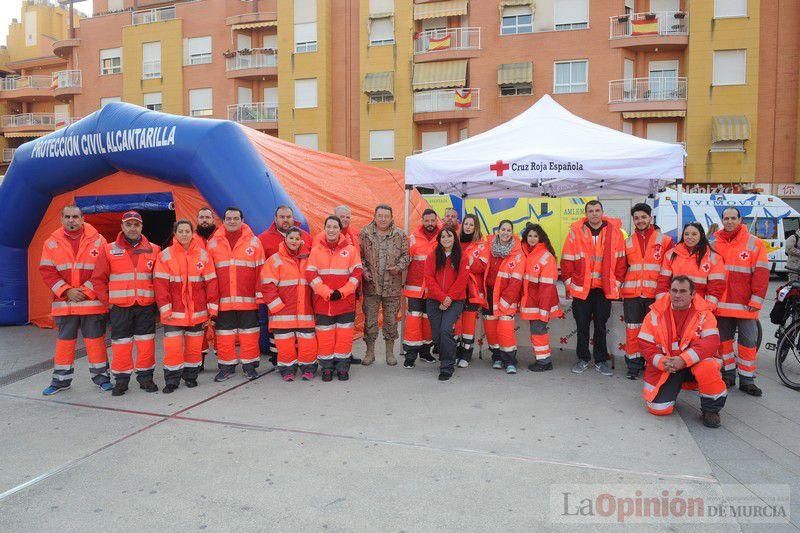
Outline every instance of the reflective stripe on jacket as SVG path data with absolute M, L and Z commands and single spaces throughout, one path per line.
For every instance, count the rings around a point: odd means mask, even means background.
M 740 225 L 738 232 L 729 241 L 724 230 L 716 232 L 715 248 L 723 257 L 727 274 L 727 282 L 725 291 L 716 310 L 717 316 L 757 319 L 760 310 L 763 306 L 769 282 L 770 266 L 765 247 L 762 240 L 750 234 L 746 226 Z
M 522 293 L 523 278 L 525 271 L 525 258 L 518 238 L 513 235 L 514 244 L 509 254 L 501 262 L 494 284 L 491 288 L 492 296 L 492 311 L 495 316 L 515 316 L 519 310 Z M 492 243 L 496 235 L 490 235 L 486 246 L 481 249 L 481 261 L 486 267 L 483 272 L 484 278 L 484 293 L 488 296 L 491 287 L 487 287 L 489 271 L 488 265 L 491 258 Z M 488 303 L 485 298 L 481 305 L 488 309 Z
M 212 258 L 218 279 L 220 299 L 219 304 L 219 311 L 238 310 L 254 310 L 258 308 L 258 304 L 261 299 L 260 284 L 260 271 L 265 261 L 263 248 L 260 241 L 254 234 L 248 225 L 242 224 L 242 234 L 232 250 L 227 237 L 227 231 L 224 226 L 217 230 L 207 244 L 207 248 Z
M 620 299 L 620 287 L 626 271 L 625 244 L 619 219 L 603 216 L 606 226 L 602 229 L 604 244 L 602 256 L 595 256 L 594 238 L 586 224 L 587 218 L 585 217 L 573 223 L 563 247 L 561 262 L 562 277 L 571 296 L 582 300 L 587 298 L 592 285 L 593 274 L 600 277 L 601 287 L 607 299 Z M 595 263 L 602 261 L 602 270 L 593 273 Z
M 539 243 L 527 253 L 520 313 L 521 318 L 528 320 L 537 320 L 545 322 L 549 322 L 551 318 L 562 317 L 563 313 L 559 306 L 559 298 L 556 283 L 558 279 L 558 266 L 556 258 L 549 252 L 543 243 Z M 522 247 L 523 251 L 528 249 L 527 243 L 523 243 Z
M 348 244 L 344 236 L 340 235 L 339 240 L 333 249 L 327 243 L 313 246 L 307 263 L 305 276 L 314 293 L 313 300 L 314 313 L 329 316 L 337 316 L 344 313 L 354 312 L 356 303 L 355 293 L 362 273 L 362 267 L 359 256 L 352 245 Z M 335 301 L 329 300 L 333 290 L 339 290 L 343 298 Z
M 627 271 L 621 289 L 622 298 L 654 298 L 656 294 L 658 278 L 663 260 L 666 254 L 674 245 L 672 238 L 655 229 L 649 237 L 643 254 L 635 231 L 625 242 L 627 263 Z
M 482 304 L 486 299 L 483 280 L 483 276 L 485 265 L 482 264 L 481 259 L 483 249 L 486 245 L 486 241 L 482 238 L 481 240 L 464 244 L 462 242 L 462 257 L 467 257 L 468 261 L 469 271 L 467 283 L 467 298 L 469 303 L 476 304 Z
M 437 237 L 441 227 L 429 239 L 422 226 L 421 226 L 409 236 L 409 246 L 410 262 L 403 289 L 402 294 L 407 297 L 412 298 L 422 298 L 424 295 L 424 278 L 425 262 L 429 254 L 431 254 L 437 245 Z
M 103 248 L 105 252 L 98 262 L 93 279 L 101 294 L 100 299 L 107 299 L 108 304 L 123 307 L 130 307 L 134 305 L 146 306 L 155 303 L 155 293 L 153 285 L 153 272 L 158 255 L 160 251 L 160 247 L 149 242 L 143 234 L 140 241 L 134 246 L 129 243 L 121 231 L 116 240 Z
M 313 328 L 315 323 L 311 297 L 312 293 L 306 278 L 306 271 L 308 256 L 300 250 L 300 255 L 291 254 L 284 243 L 280 243 L 278 251 L 267 259 L 261 271 L 261 289 L 264 301 L 268 308 L 269 314 L 270 327 L 277 329 Z

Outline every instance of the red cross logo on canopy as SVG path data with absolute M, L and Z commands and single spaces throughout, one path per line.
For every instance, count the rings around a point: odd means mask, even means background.
M 490 165 L 490 170 L 495 172 L 498 177 L 502 177 L 504 175 L 504 171 L 509 170 L 510 166 L 506 163 L 501 160 L 497 160 L 494 164 Z

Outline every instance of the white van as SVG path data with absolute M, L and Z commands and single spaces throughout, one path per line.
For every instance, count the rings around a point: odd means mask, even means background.
M 800 223 L 800 213 L 776 196 L 765 194 L 710 194 L 682 194 L 683 214 L 682 224 L 695 221 L 700 222 L 706 230 L 715 223 L 722 230 L 721 215 L 724 209 L 730 206 L 738 208 L 742 215 L 744 224 L 749 228 L 750 232 L 764 241 L 773 272 L 785 272 L 786 264 L 786 255 L 784 249 L 784 240 L 795 231 Z M 665 232 L 677 240 L 677 191 L 670 188 L 658 195 L 653 202 L 655 222 Z

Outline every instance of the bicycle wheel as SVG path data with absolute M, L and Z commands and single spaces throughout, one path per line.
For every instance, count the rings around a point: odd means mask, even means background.
M 800 320 L 797 320 L 788 326 L 779 340 L 776 347 L 776 370 L 782 382 L 787 386 L 795 390 L 800 390 Z

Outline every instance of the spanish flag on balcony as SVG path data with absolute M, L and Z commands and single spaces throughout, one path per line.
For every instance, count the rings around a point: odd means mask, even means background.
M 472 93 L 471 89 L 462 88 L 464 89 L 455 89 L 455 106 L 459 108 L 468 108 L 472 106 Z
M 451 48 L 451 35 L 452 34 L 448 33 L 443 36 L 438 38 L 431 37 L 429 38 L 428 51 L 445 50 Z
M 657 19 L 647 20 L 649 19 L 643 19 L 639 20 L 634 20 L 631 22 L 632 26 L 631 31 L 631 36 L 655 35 L 659 35 L 659 24 Z

